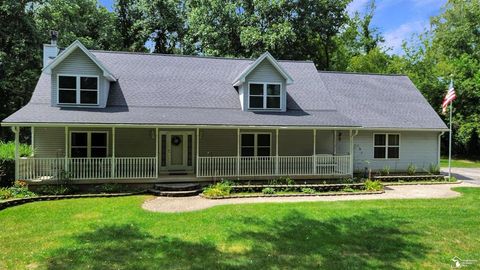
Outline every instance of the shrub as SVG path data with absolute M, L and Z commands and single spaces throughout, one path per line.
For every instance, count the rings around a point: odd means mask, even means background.
M 380 170 L 380 174 L 384 176 L 386 176 L 390 174 L 390 166 L 386 165 L 383 167 L 384 168 Z
M 311 188 L 303 188 L 301 189 L 302 193 L 311 194 L 317 193 L 315 192 L 317 191 Z
M 349 187 L 344 187 L 342 190 L 342 192 L 354 192 L 355 190 L 353 188 Z
M 265 194 L 275 194 L 275 189 L 267 187 L 267 188 L 262 189 L 262 193 Z
M 14 160 L 15 158 L 15 143 L 13 142 L 6 142 L 0 141 L 0 159 L 5 160 Z M 24 157 L 31 156 L 32 152 L 32 150 L 30 146 L 26 144 L 19 144 L 20 148 L 19 149 L 19 153 L 21 157 Z
M 438 164 L 434 164 L 432 162 L 429 166 L 428 171 L 430 174 L 439 174 L 440 172 L 440 166 Z
M 447 178 L 449 177 L 445 178 L 448 182 L 457 182 L 458 181 L 456 177 L 452 176 L 451 177 Z
M 117 193 L 122 191 L 123 189 L 123 188 L 120 184 L 112 183 L 110 184 L 105 184 L 98 186 L 98 190 L 99 188 L 100 192 L 107 193 Z
M 13 198 L 13 195 L 11 190 L 9 189 L 11 188 L 0 188 L 0 200 L 4 200 L 8 199 Z
M 221 197 L 230 195 L 231 189 L 232 189 L 231 185 L 232 186 L 231 182 L 227 181 L 222 181 L 204 188 L 203 193 L 206 197 Z
M 377 180 L 373 181 L 369 179 L 367 179 L 364 184 L 366 192 L 367 191 L 379 191 L 383 189 L 383 186 L 380 181 Z
M 8 159 L 0 159 L 0 186 L 7 187 L 8 187 L 12 186 L 15 178 L 15 162 L 12 158 L 12 160 Z
M 44 186 L 39 187 L 37 192 L 41 194 L 48 195 L 65 195 L 71 193 L 71 189 L 68 186 L 64 185 L 44 185 Z
M 416 172 L 416 166 L 412 163 L 410 163 L 407 168 L 407 174 L 410 175 L 414 175 Z
M 29 190 L 28 189 L 26 182 L 16 181 L 14 185 L 14 186 L 7 188 L 0 188 L 0 200 L 3 200 L 15 198 L 27 198 L 36 196 L 37 195 Z

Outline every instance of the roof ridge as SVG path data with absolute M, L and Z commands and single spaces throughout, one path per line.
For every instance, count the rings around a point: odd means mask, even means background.
M 254 61 L 258 58 L 233 57 L 212 56 L 204 55 L 193 55 L 171 54 L 158 53 L 146 52 L 137 52 L 121 51 L 99 50 L 89 50 L 90 52 L 95 53 L 99 53 L 122 54 L 140 55 L 155 56 L 178 57 L 190 58 L 211 59 L 229 60 L 250 61 Z M 276 61 L 281 62 L 307 63 L 314 63 L 310 60 L 296 60 L 276 59 Z
M 408 75 L 404 74 L 385 74 L 379 73 L 363 72 L 359 72 L 341 71 L 332 71 L 318 70 L 318 73 L 325 73 L 338 74 L 342 74 L 361 75 L 365 75 L 384 76 L 407 76 L 408 78 Z

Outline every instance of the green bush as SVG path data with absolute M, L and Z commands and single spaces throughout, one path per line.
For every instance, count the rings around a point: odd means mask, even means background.
M 262 193 L 265 194 L 275 194 L 275 189 L 267 187 L 267 188 L 262 189 Z
M 14 161 L 15 157 L 15 142 L 6 142 L 0 141 L 0 186 L 7 187 L 13 186 L 14 182 L 15 174 L 15 165 Z M 19 149 L 19 153 L 21 157 L 31 156 L 32 152 L 31 147 L 26 144 L 19 144 L 20 148 Z
M 369 179 L 367 179 L 364 184 L 366 192 L 367 191 L 378 191 L 383 190 L 383 186 L 380 181 L 377 180 L 373 181 Z
M 4 200 L 13 198 L 13 196 L 12 192 L 10 188 L 8 188 L 2 187 L 4 188 L 0 188 L 0 200 Z
M 39 194 L 48 195 L 63 195 L 70 194 L 72 191 L 68 186 L 64 185 L 46 185 L 39 187 L 37 191 Z
M 390 166 L 386 165 L 385 165 L 381 171 L 380 169 L 380 174 L 384 176 L 388 176 L 390 173 Z
M 316 192 L 316 190 L 311 188 L 303 188 L 301 189 L 302 193 L 311 194 L 317 193 Z
M 416 166 L 412 163 L 410 163 L 407 168 L 407 174 L 410 175 L 414 175 L 416 172 Z
M 230 195 L 232 188 L 232 183 L 228 181 L 222 181 L 204 188 L 203 193 L 204 196 L 209 197 L 221 197 Z
M 14 186 L 7 188 L 0 188 L 0 200 L 3 200 L 17 198 L 27 198 L 36 196 L 36 194 L 30 191 L 27 186 L 25 182 L 21 182 L 17 181 L 18 182 L 15 182 Z
M 7 160 L 14 160 L 15 158 L 15 143 L 13 142 L 6 142 L 0 141 L 0 159 Z M 24 144 L 19 144 L 20 148 L 19 149 L 19 153 L 21 157 L 26 157 L 31 156 L 32 152 L 30 145 Z
M 354 192 L 355 190 L 353 188 L 349 187 L 344 187 L 342 190 L 342 192 Z
M 122 185 L 115 183 L 111 183 L 109 184 L 103 184 L 97 187 L 100 191 L 100 192 L 107 193 L 118 193 L 123 191 L 123 189 Z
M 0 186 L 3 187 L 8 187 L 13 186 L 15 177 L 15 161 L 12 159 L 0 159 Z
M 440 172 L 440 166 L 438 164 L 434 164 L 432 162 L 429 166 L 428 171 L 430 174 L 439 174 Z

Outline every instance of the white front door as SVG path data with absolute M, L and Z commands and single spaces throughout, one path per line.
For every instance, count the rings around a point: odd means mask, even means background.
M 193 132 L 175 131 L 169 131 L 167 132 L 162 132 L 162 136 L 163 138 L 161 143 L 162 151 L 163 153 L 161 157 L 165 159 L 162 163 L 165 167 L 166 170 L 173 171 L 185 171 L 193 169 Z

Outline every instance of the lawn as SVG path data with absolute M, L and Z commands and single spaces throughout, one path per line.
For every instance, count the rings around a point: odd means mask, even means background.
M 452 199 L 290 203 L 280 204 L 259 204 L 219 206 L 201 211 L 177 214 L 150 213 L 139 207 L 148 196 L 88 199 L 78 199 L 31 203 L 0 211 L 0 269 L 320 269 L 449 269 L 450 260 L 454 255 L 464 259 L 480 259 L 480 188 L 457 188 L 464 196 Z
M 452 159 L 451 165 L 452 167 L 463 168 L 480 168 L 480 161 L 476 160 L 468 160 L 456 159 Z M 443 168 L 447 168 L 448 166 L 448 158 L 441 158 L 440 166 Z

